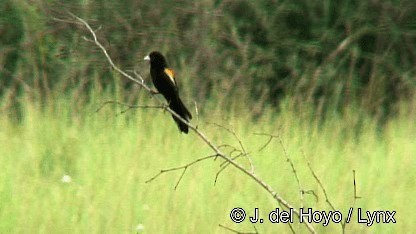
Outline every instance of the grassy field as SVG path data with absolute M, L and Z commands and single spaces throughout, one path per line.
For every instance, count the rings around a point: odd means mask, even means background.
M 256 174 L 296 208 L 310 207 L 317 211 L 331 210 L 318 181 L 325 187 L 330 203 L 346 217 L 350 206 L 354 208 L 352 220 L 346 227 L 346 233 L 407 233 L 415 230 L 416 163 L 416 68 L 416 4 L 412 1 L 210 1 L 96 0 L 82 1 L 2 0 L 0 11 L 0 233 L 232 233 L 221 225 L 244 233 L 256 231 L 248 219 L 238 224 L 231 222 L 230 213 L 234 207 L 243 207 L 250 217 L 257 206 L 263 219 L 279 205 L 257 184 L 232 166 L 225 169 L 214 184 L 217 172 L 221 169 L 221 160 L 208 160 L 190 167 L 175 190 L 181 171 L 167 172 L 149 183 L 145 183 L 162 169 L 178 167 L 213 153 L 194 133 L 180 135 L 169 113 L 153 109 L 135 109 L 120 115 L 121 106 L 109 105 L 96 112 L 102 103 L 108 100 L 119 100 L 130 103 L 155 104 L 137 86 L 111 69 L 102 52 L 86 38 L 92 38 L 86 28 L 74 22 L 71 12 L 88 22 L 116 65 L 128 73 L 139 72 L 145 79 L 149 78 L 149 66 L 142 58 L 152 50 L 161 51 L 175 70 L 181 97 L 191 107 L 192 102 L 198 103 L 200 117 L 192 120 L 216 145 L 240 145 L 233 135 L 213 123 L 235 130 L 250 155 Z M 396 211 L 396 223 L 376 224 L 370 227 L 357 223 L 357 208 L 367 211 Z M 259 233 L 292 232 L 287 224 L 273 224 L 266 221 L 255 225 Z M 321 224 L 313 224 L 317 232 L 342 233 L 341 225 L 332 223 L 326 227 Z M 307 233 L 305 226 L 296 222 L 292 227 L 296 233 Z M 301 189 L 309 192 L 301 199 L 296 174 L 299 178 Z M 276 135 L 263 150 L 270 137 L 254 133 L 264 133 Z M 249 168 L 247 158 L 239 158 L 238 162 Z M 308 166 L 308 161 L 319 179 L 315 179 Z M 356 174 L 356 191 L 353 185 L 353 170 Z M 361 199 L 354 200 L 354 190 Z
M 102 101 L 103 96 L 85 107 L 82 113 L 72 112 L 69 97 L 41 104 L 27 101 L 23 108 L 23 119 L 17 122 L 14 117 L 2 114 L 0 118 L 0 233 L 134 233 L 140 231 L 147 233 L 231 233 L 218 225 L 245 232 L 254 230 L 248 219 L 237 225 L 230 220 L 229 213 L 235 207 L 243 207 L 251 216 L 255 207 L 260 207 L 260 215 L 265 215 L 279 206 L 259 186 L 238 171 L 230 167 L 219 176 L 218 182 L 214 185 L 215 174 L 219 169 L 220 161 L 206 161 L 188 169 L 178 188 L 173 190 L 181 171 L 165 174 L 150 183 L 144 183 L 161 169 L 179 166 L 212 152 L 193 133 L 189 135 L 179 134 L 170 116 L 158 110 L 133 110 L 117 116 L 120 107 L 108 106 L 96 113 L 96 109 Z M 296 168 L 302 187 L 306 190 L 314 190 L 319 200 L 310 195 L 305 195 L 304 206 L 320 210 L 330 210 L 316 181 L 311 174 L 301 152 L 305 152 L 314 170 L 327 190 L 330 201 L 345 215 L 353 204 L 353 181 L 352 170 L 356 171 L 357 195 L 363 198 L 356 201 L 353 219 L 346 229 L 350 233 L 364 232 L 385 233 L 413 231 L 416 227 L 412 198 L 416 195 L 416 143 L 416 127 L 413 120 L 404 113 L 388 122 L 384 128 L 379 128 L 371 119 L 361 118 L 361 122 L 354 111 L 346 112 L 343 117 L 330 116 L 323 122 L 311 121 L 307 114 L 300 116 L 283 106 L 281 114 L 265 113 L 259 120 L 253 121 L 238 113 L 231 114 L 218 110 L 209 117 L 211 121 L 233 128 L 241 138 L 251 156 L 257 174 L 298 209 L 301 203 L 296 180 L 278 139 L 274 139 L 263 151 L 258 150 L 268 141 L 267 137 L 254 135 L 255 132 L 279 134 L 288 153 Z M 368 210 L 396 210 L 396 224 L 374 224 L 371 228 L 357 222 L 356 211 L 358 207 Z M 224 143 L 237 145 L 236 140 L 226 131 L 207 123 L 208 116 L 200 116 L 199 127 L 218 144 Z M 255 225 L 260 233 L 290 232 L 289 225 L 264 223 Z M 327 227 L 315 224 L 317 231 L 330 233 L 341 232 L 341 225 L 331 224 Z M 307 232 L 303 225 L 293 224 L 294 231 Z M 71 181 L 63 181 L 64 174 L 70 176 Z M 245 160 L 241 158 L 241 163 L 248 166 Z

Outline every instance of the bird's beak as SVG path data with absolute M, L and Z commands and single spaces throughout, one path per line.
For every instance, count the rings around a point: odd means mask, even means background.
M 144 57 L 145 62 L 146 61 L 150 61 L 150 59 L 149 55 L 148 55 Z

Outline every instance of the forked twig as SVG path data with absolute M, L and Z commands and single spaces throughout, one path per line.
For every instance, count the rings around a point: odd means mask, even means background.
M 250 157 L 249 158 L 249 153 L 246 151 L 244 146 L 241 140 L 238 136 L 235 131 L 222 125 L 216 123 L 212 123 L 208 122 L 208 123 L 223 129 L 225 130 L 234 136 L 234 137 L 238 142 L 240 146 L 242 154 L 240 155 L 246 157 L 250 165 L 251 173 L 254 173 L 254 166 Z
M 178 180 L 174 188 L 176 190 L 186 171 L 190 166 L 199 162 L 206 160 L 210 158 L 216 157 L 218 155 L 210 155 L 200 158 L 199 158 L 183 166 L 168 169 L 164 169 L 160 170 L 160 172 L 153 177 L 146 181 L 145 183 L 149 183 L 151 182 L 161 175 L 168 172 L 180 170 L 183 170 L 181 175 Z

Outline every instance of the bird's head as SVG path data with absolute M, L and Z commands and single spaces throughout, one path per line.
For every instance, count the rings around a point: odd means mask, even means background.
M 144 58 L 145 61 L 149 61 L 152 67 L 159 68 L 165 68 L 167 67 L 167 63 L 165 58 L 161 53 L 157 51 L 154 51 L 145 57 Z

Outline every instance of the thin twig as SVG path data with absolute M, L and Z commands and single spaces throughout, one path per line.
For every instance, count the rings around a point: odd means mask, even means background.
M 316 200 L 317 203 L 319 200 L 317 195 L 314 190 L 304 190 L 304 194 L 309 194 L 313 195 Z
M 242 156 L 246 157 L 250 165 L 251 173 L 254 173 L 254 166 L 250 157 L 249 156 L 249 152 L 248 154 L 241 140 L 237 135 L 235 131 L 222 125 L 215 123 L 210 123 L 216 126 L 224 129 L 233 135 L 234 137 L 238 142 L 240 146 L 242 152 Z
M 307 165 L 318 184 L 324 194 L 326 201 L 333 210 L 336 210 L 332 203 L 330 201 L 327 194 L 326 190 L 318 177 L 312 168 L 312 167 L 303 150 L 302 153 L 305 160 L 307 163 Z
M 196 115 L 196 128 L 198 128 L 199 122 L 199 115 L 198 106 L 196 101 L 194 101 L 194 107 Z
M 245 153 L 246 153 L 244 146 L 242 142 L 238 136 L 237 135 L 235 131 L 222 125 L 221 124 L 208 122 L 208 124 L 211 124 L 217 127 L 221 128 L 225 130 L 234 136 L 235 138 L 238 142 L 240 146 L 242 151 Z
M 269 138 L 265 144 L 261 147 L 258 149 L 258 152 L 262 151 L 264 149 L 269 145 L 273 138 L 273 136 L 269 136 Z M 256 133 L 255 135 L 257 135 Z
M 357 196 L 356 179 L 355 174 L 355 170 L 351 171 L 353 172 L 353 186 L 354 190 L 353 203 L 352 207 L 349 209 L 353 209 L 354 205 L 355 207 L 356 201 L 356 200 L 362 198 L 358 196 Z M 340 223 L 342 227 L 342 230 L 343 234 L 346 233 L 346 225 L 350 222 L 347 222 L 347 218 L 345 219 Z
M 159 109 L 163 109 L 166 107 L 163 105 L 133 105 L 125 103 L 124 103 L 117 101 L 106 101 L 96 109 L 96 112 L 98 112 L 107 105 L 110 104 L 115 104 L 127 107 L 126 109 L 120 112 L 120 113 L 124 113 L 129 110 L 132 109 L 137 108 L 141 108 L 145 109 L 150 108 Z
M 214 185 L 216 185 L 218 178 L 220 173 L 225 170 L 226 166 L 225 166 L 221 168 L 216 174 L 214 181 Z M 227 165 L 229 165 L 228 163 Z
M 266 133 L 253 133 L 253 135 L 261 136 L 265 136 L 269 137 L 265 144 L 258 149 L 258 152 L 262 151 L 262 150 L 268 146 L 273 139 L 274 138 L 278 137 L 276 136 L 278 135 L 274 135 Z M 278 132 L 280 131 L 281 127 L 279 127 Z
M 183 166 L 160 170 L 160 172 L 145 182 L 145 183 L 149 183 L 151 182 L 161 175 L 165 173 L 179 170 L 183 170 L 181 175 L 178 180 L 174 188 L 176 190 L 186 171 L 188 167 L 189 167 L 192 165 L 210 158 L 216 157 L 218 155 L 211 155 L 200 158 L 199 158 Z
M 231 150 L 228 155 L 232 160 L 236 160 L 239 157 L 245 154 L 242 153 L 244 152 L 239 151 L 241 150 L 235 149 L 233 150 Z M 226 161 L 225 161 L 221 163 L 220 166 L 221 167 L 226 167 L 228 162 Z M 235 156 L 232 155 L 235 153 L 237 153 L 237 155 Z
M 215 185 L 221 172 L 225 170 L 230 164 L 228 161 L 224 161 L 224 162 L 220 164 L 221 169 L 217 172 L 215 177 L 214 184 Z M 232 157 L 232 160 L 234 160 L 244 154 L 241 153 L 236 156 Z M 231 154 L 230 157 L 232 156 Z
M 302 186 L 301 185 L 299 177 L 295 168 L 294 164 L 290 158 L 286 148 L 280 135 L 280 134 L 275 135 L 264 133 L 254 133 L 254 135 L 260 135 L 267 136 L 270 138 L 269 139 L 265 145 L 261 149 L 263 148 L 271 142 L 273 138 L 278 138 L 280 144 L 283 150 L 283 152 L 287 162 L 290 164 L 291 168 L 296 180 L 298 187 L 298 188 L 300 199 L 301 206 L 299 207 L 303 208 L 303 204 L 304 198 L 303 193 L 304 195 L 304 190 Z
M 294 165 L 292 161 L 289 157 L 288 153 L 285 146 L 284 147 L 283 141 L 280 135 L 281 134 L 277 134 L 279 141 L 280 144 L 282 148 L 287 161 L 290 165 L 292 169 L 294 175 L 296 179 L 300 196 L 300 204 L 301 202 L 300 208 L 303 208 L 303 204 L 304 196 L 303 198 L 304 191 L 302 187 Z
M 144 83 L 144 81 L 141 75 L 135 70 L 133 72 L 138 79 L 140 79 L 141 82 Z
M 357 196 L 357 192 L 356 181 L 355 170 L 353 170 L 353 179 L 354 191 L 354 195 L 353 206 L 355 206 L 356 200 L 363 198 L 361 196 Z
M 83 25 L 83 23 L 70 20 L 62 19 L 54 17 L 52 19 L 56 21 L 61 22 L 72 24 L 74 24 Z
M 312 168 L 312 167 L 303 150 L 302 149 L 302 154 L 304 158 L 307 163 L 307 165 L 316 181 L 324 194 L 326 203 L 332 208 L 332 210 L 336 211 L 336 209 L 329 199 L 328 195 L 327 194 L 326 190 L 318 177 Z M 345 221 L 343 222 L 341 221 L 340 223 L 343 233 L 345 233 Z
M 93 37 L 93 41 L 102 51 L 110 64 L 112 68 L 121 74 L 135 83 L 139 84 L 143 87 L 150 92 L 150 88 L 143 82 L 142 81 L 144 80 L 139 74 L 140 80 L 138 80 L 134 78 L 125 72 L 115 65 L 104 46 L 99 42 L 95 32 L 87 22 L 81 18 L 75 15 L 70 12 L 68 12 L 68 14 L 82 23 L 90 32 Z
M 296 233 L 293 227 L 291 222 L 286 223 L 288 224 L 290 229 L 293 234 L 295 234 Z M 280 208 L 282 208 L 282 210 L 284 210 L 284 206 L 283 208 L 281 204 L 279 204 Z
M 239 234 L 258 234 L 258 232 L 254 225 L 253 226 L 255 230 L 255 232 L 241 232 L 230 228 L 223 225 L 219 224 L 219 227 L 223 228 L 231 232 Z
M 232 158 L 230 159 L 235 160 L 240 157 L 244 155 L 240 150 L 236 149 L 234 150 L 232 150 L 228 155 Z M 225 161 L 220 164 L 221 169 L 217 172 L 215 179 L 214 184 L 215 185 L 221 172 L 225 170 L 230 164 L 228 161 Z M 235 152 L 240 154 L 237 154 L 239 155 L 233 156 L 231 155 Z

